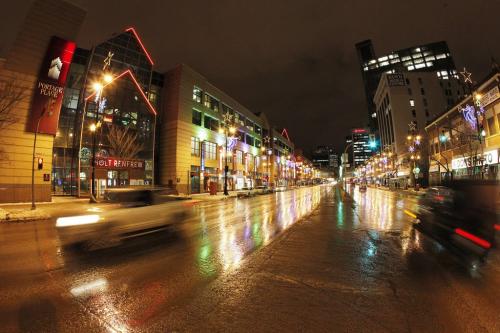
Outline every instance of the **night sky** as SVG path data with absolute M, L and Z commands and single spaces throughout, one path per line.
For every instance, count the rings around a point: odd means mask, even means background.
M 492 55 L 500 62 L 499 22 L 500 4 L 499 0 L 449 1 L 430 0 L 412 1 L 391 0 L 369 1 L 363 0 L 335 1 L 253 0 L 185 1 L 113 1 L 82 1 L 88 9 L 88 14 L 77 41 L 80 47 L 89 47 L 128 26 L 135 26 L 156 63 L 155 71 L 166 71 L 179 62 L 186 63 L 204 75 L 207 79 L 254 112 L 264 111 L 274 125 L 287 128 L 292 140 L 307 151 L 315 145 L 332 144 L 339 150 L 343 149 L 343 142 L 351 127 L 366 126 L 367 115 L 361 78 L 354 43 L 371 38 L 377 55 L 381 56 L 390 51 L 441 40 L 447 41 L 458 68 L 467 67 L 476 79 L 481 79 L 490 69 Z

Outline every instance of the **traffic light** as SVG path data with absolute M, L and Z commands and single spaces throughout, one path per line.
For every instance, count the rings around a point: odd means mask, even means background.
M 37 162 L 38 166 L 38 170 L 42 170 L 43 168 L 43 158 L 39 157 L 38 156 Z
M 441 135 L 439 136 L 439 140 L 443 143 L 447 141 L 447 136 L 446 136 L 444 131 L 441 131 Z
M 377 142 L 374 134 L 370 134 L 369 137 L 369 146 L 372 150 L 376 148 L 377 146 Z

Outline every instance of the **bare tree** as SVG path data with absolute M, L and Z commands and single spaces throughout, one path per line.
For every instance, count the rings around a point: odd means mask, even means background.
M 27 95 L 24 89 L 20 86 L 16 80 L 5 80 L 0 82 L 0 130 L 2 130 L 16 122 L 18 118 L 13 111 L 16 106 L 24 99 L 25 99 Z M 0 147 L 0 160 L 4 161 L 8 159 L 8 157 L 3 147 Z
M 16 80 L 4 81 L 0 82 L 0 130 L 16 122 L 17 118 L 13 112 L 13 110 L 17 104 L 23 100 L 26 96 L 25 90 L 20 86 Z
M 132 159 L 136 158 L 139 153 L 144 149 L 144 144 L 139 142 L 138 133 L 130 131 L 130 127 L 122 128 L 115 126 L 111 125 L 107 136 L 110 147 L 111 153 L 116 157 Z

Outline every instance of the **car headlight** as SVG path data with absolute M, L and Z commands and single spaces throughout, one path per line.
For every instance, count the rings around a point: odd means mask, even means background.
M 99 215 L 81 215 L 79 216 L 61 217 L 56 220 L 56 227 L 65 227 L 72 226 L 85 225 L 90 224 L 97 223 L 100 219 Z

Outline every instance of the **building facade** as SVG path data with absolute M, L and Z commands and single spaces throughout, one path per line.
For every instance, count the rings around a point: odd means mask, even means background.
M 438 185 L 452 179 L 475 179 L 479 178 L 500 179 L 498 171 L 500 142 L 500 73 L 496 67 L 489 76 L 473 89 L 472 94 L 461 100 L 446 112 L 428 124 L 425 129 L 429 138 L 428 146 L 429 152 L 429 184 Z
M 363 81 L 368 111 L 368 117 L 370 124 L 370 129 L 374 132 L 377 128 L 377 121 L 376 108 L 374 102 L 374 96 L 382 74 L 387 73 L 403 73 L 415 71 L 425 71 L 434 72 L 439 78 L 448 79 L 452 77 L 458 78 L 454 62 L 446 42 L 442 41 L 403 49 L 391 52 L 383 56 L 376 56 L 373 45 L 371 40 L 366 40 L 355 45 L 357 51 L 360 68 Z M 455 101 L 450 102 L 452 105 Z
M 288 138 L 272 128 L 264 115 L 253 113 L 222 91 L 213 85 L 204 77 L 183 63 L 165 74 L 166 84 L 163 91 L 165 102 L 162 112 L 162 120 L 159 158 L 161 167 L 159 171 L 160 184 L 175 187 L 180 193 L 194 193 L 207 192 L 213 183 L 220 192 L 223 188 L 226 176 L 224 170 L 227 163 L 228 171 L 228 188 L 232 190 L 266 184 L 273 185 L 287 185 L 293 182 L 293 159 L 294 145 Z M 233 128 L 233 134 L 228 130 Z
M 33 193 L 35 201 L 51 201 L 51 177 L 53 161 L 53 148 L 55 136 L 47 126 L 56 128 L 59 114 L 57 106 L 63 96 L 60 84 L 67 68 L 71 57 L 65 58 L 62 53 L 56 54 L 59 48 L 51 48 L 52 40 L 56 38 L 70 46 L 75 39 L 86 15 L 86 11 L 71 1 L 55 0 L 35 0 L 31 5 L 17 36 L 6 53 L 5 59 L 0 61 L 0 98 L 5 102 L 20 91 L 19 100 L 14 103 L 8 118 L 1 118 L 0 127 L 0 202 L 9 202 L 30 201 Z M 34 147 L 36 124 L 41 114 L 35 114 L 35 101 L 40 101 L 45 95 L 47 104 L 37 110 L 48 110 L 43 115 L 35 147 Z M 46 66 L 45 59 L 49 54 L 54 56 L 55 66 Z M 34 177 L 32 178 L 32 168 L 37 160 L 34 172 Z M 34 183 L 34 190 L 32 194 L 32 179 Z

